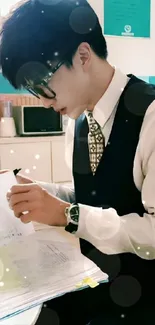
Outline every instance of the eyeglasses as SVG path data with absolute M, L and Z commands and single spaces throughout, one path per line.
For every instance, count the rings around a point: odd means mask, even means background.
M 64 63 L 64 61 L 60 61 L 52 70 L 51 68 L 47 75 L 43 78 L 41 82 L 36 85 L 34 85 L 34 82 L 30 80 L 25 79 L 26 83 L 25 89 L 29 92 L 36 97 L 40 99 L 40 95 L 41 96 L 45 98 L 52 99 L 56 98 L 56 94 L 48 85 L 49 82 L 54 74 Z M 43 87 L 42 86 L 48 90 L 49 91 L 49 95 L 47 95 L 41 87 Z M 48 63 L 50 67 L 52 64 L 49 60 Z

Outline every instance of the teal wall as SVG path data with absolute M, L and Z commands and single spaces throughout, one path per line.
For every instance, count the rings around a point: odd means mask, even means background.
M 21 91 L 19 91 L 13 88 L 7 80 L 3 77 L 1 73 L 0 74 L 0 93 L 3 94 L 20 94 L 25 93 L 23 94 L 27 93 L 27 92 L 23 90 Z
M 3 77 L 1 73 L 0 74 L 0 94 L 24 94 L 28 92 L 23 90 L 21 91 L 19 91 L 13 88 L 7 80 Z M 155 76 L 149 76 L 151 77 L 143 76 L 138 77 L 145 81 L 150 83 L 155 84 Z

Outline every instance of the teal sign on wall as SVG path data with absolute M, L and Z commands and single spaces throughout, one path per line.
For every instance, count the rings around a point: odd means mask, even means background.
M 0 93 L 3 94 L 18 94 L 27 93 L 27 92 L 23 90 L 21 91 L 19 91 L 13 88 L 9 82 L 3 77 L 1 73 L 0 74 Z
M 155 76 L 138 76 L 139 78 L 148 83 L 155 85 Z
M 151 8 L 151 0 L 104 0 L 104 35 L 122 36 L 139 37 L 146 38 L 150 37 L 150 30 Z
M 155 86 L 155 76 L 150 76 L 149 79 L 149 83 L 154 84 Z

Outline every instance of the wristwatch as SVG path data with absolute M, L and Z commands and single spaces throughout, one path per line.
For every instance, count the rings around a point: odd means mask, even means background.
M 67 219 L 67 227 L 66 225 L 65 230 L 71 233 L 75 233 L 76 232 L 78 228 L 79 218 L 79 205 L 76 203 L 71 204 L 70 206 L 65 208 L 65 215 Z

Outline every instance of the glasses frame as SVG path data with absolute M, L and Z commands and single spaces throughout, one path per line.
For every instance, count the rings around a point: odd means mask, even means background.
M 44 95 L 42 95 L 42 89 L 37 88 L 33 83 L 33 80 L 32 82 L 25 79 L 27 84 L 24 88 L 33 95 L 39 99 L 41 98 L 39 97 L 41 96 L 45 98 L 51 99 L 55 99 L 56 98 L 56 94 L 48 85 L 48 84 L 51 79 L 51 78 L 55 73 L 64 63 L 64 61 L 60 61 L 53 69 L 50 69 L 48 73 L 39 84 L 36 85 L 38 86 L 42 86 L 44 87 L 52 93 L 54 95 L 50 97 L 44 93 Z M 47 61 L 47 62 L 50 67 L 52 65 L 51 61 Z M 40 91 L 40 96 L 39 95 L 39 89 Z

